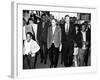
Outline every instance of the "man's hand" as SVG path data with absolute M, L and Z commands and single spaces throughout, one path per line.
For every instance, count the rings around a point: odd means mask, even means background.
M 29 55 L 33 54 L 32 53 L 31 50 L 28 54 Z
M 62 44 L 60 44 L 59 50 L 61 53 L 62 48 Z

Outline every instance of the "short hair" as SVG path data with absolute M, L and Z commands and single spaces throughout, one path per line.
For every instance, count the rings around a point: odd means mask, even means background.
M 74 26 L 79 28 L 79 24 L 74 24 Z
M 82 26 L 86 26 L 86 23 L 82 23 Z
M 46 14 L 42 14 L 41 17 L 42 19 L 44 15 L 45 17 L 46 15 Z
M 86 30 L 86 24 L 84 23 L 81 24 L 81 30 L 83 25 L 84 26 Z
M 53 18 L 53 19 L 52 18 L 50 22 L 52 23 L 52 19 L 53 20 L 56 22 L 56 25 L 58 25 L 57 19 Z M 51 24 L 51 25 L 52 25 L 53 24 Z
M 30 20 L 33 21 L 33 19 L 31 18 L 29 18 L 27 23 L 28 25 Z
M 29 13 L 29 10 L 23 10 L 23 13 Z
M 65 15 L 65 19 L 67 17 L 71 17 L 69 15 Z
M 32 38 L 32 33 L 31 32 L 27 32 L 26 35 L 27 37 L 28 33 Z
M 33 19 L 31 18 L 29 18 L 28 21 L 32 20 L 33 22 Z
M 53 20 L 55 20 L 56 23 L 57 21 L 58 20 L 54 18 L 52 20 L 51 18 L 51 22 Z

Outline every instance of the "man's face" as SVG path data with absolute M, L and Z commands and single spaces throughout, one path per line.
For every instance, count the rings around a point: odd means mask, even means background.
M 26 17 L 30 16 L 29 15 L 26 11 L 24 15 L 26 16 L 24 17 Z
M 30 41 L 32 37 L 31 37 L 29 33 L 28 35 L 27 33 L 26 38 L 28 42 Z
M 46 19 L 45 20 L 45 16 L 44 17 L 43 15 L 42 20 L 44 23 Z
M 56 21 L 54 20 L 51 21 L 52 26 L 56 26 Z
M 82 31 L 85 31 L 86 27 L 85 29 L 85 25 L 82 25 Z
M 75 30 L 78 31 L 78 26 L 77 27 L 76 25 Z
M 65 22 L 68 23 L 69 23 L 69 16 L 65 17 Z
M 31 20 L 29 20 L 29 24 L 32 24 L 34 22 Z

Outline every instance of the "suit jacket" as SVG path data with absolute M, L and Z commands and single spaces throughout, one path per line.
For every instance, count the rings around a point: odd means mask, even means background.
M 83 37 L 82 32 L 79 32 L 77 42 L 78 40 L 78 47 L 82 48 L 83 44 Z M 90 32 L 88 31 L 86 31 L 86 42 L 88 42 L 88 45 L 85 46 L 89 48 L 90 46 L 90 37 L 91 39 Z
M 60 25 L 61 26 L 62 36 L 62 40 L 61 38 L 62 45 L 64 43 L 65 45 L 66 42 L 70 43 L 67 41 L 72 41 L 73 40 L 73 36 L 74 32 L 73 34 L 74 30 L 73 24 L 70 23 L 69 26 L 69 31 L 67 35 L 66 36 L 65 27 L 65 23 Z
M 62 32 L 61 30 L 62 34 L 62 40 L 61 38 L 62 46 L 62 53 L 66 55 L 73 55 L 74 47 L 73 36 L 74 32 L 73 34 L 74 30 L 74 25 L 70 23 L 69 24 L 69 30 L 68 34 L 66 34 L 65 29 L 65 23 L 60 25 L 61 27 Z
M 49 27 L 48 30 L 47 43 L 48 50 L 51 46 L 54 39 L 54 44 L 57 49 L 60 45 L 61 43 L 61 28 L 58 26 L 56 26 L 54 33 L 54 35 L 52 31 L 52 27 Z
M 44 27 L 42 26 L 42 22 L 38 23 L 37 35 L 37 39 L 39 43 L 39 44 L 41 47 L 42 43 L 47 43 L 47 35 L 48 31 L 49 23 L 45 22 Z

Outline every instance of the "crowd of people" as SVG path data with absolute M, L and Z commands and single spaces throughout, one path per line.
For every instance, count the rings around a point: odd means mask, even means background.
M 54 19 L 56 18 L 52 15 L 48 16 L 47 14 L 42 14 L 41 17 L 38 17 L 38 15 L 36 19 L 36 16 L 28 11 L 24 11 L 23 14 L 23 50 L 24 48 L 23 55 L 23 67 L 25 70 L 25 66 L 24 65 L 26 61 L 30 70 L 31 69 L 36 68 L 37 58 L 38 55 L 40 55 L 40 63 L 47 64 L 47 56 L 49 56 L 50 65 L 48 66 L 51 68 L 56 68 L 58 65 L 59 55 L 61 55 L 61 64 L 65 66 L 66 67 L 70 67 L 74 65 L 75 66 L 90 66 L 91 60 L 90 62 L 91 55 L 90 57 L 91 49 L 91 26 L 89 22 L 87 21 L 85 21 L 81 24 L 76 23 L 76 18 L 71 19 L 69 15 L 65 15 L 61 20 Z

